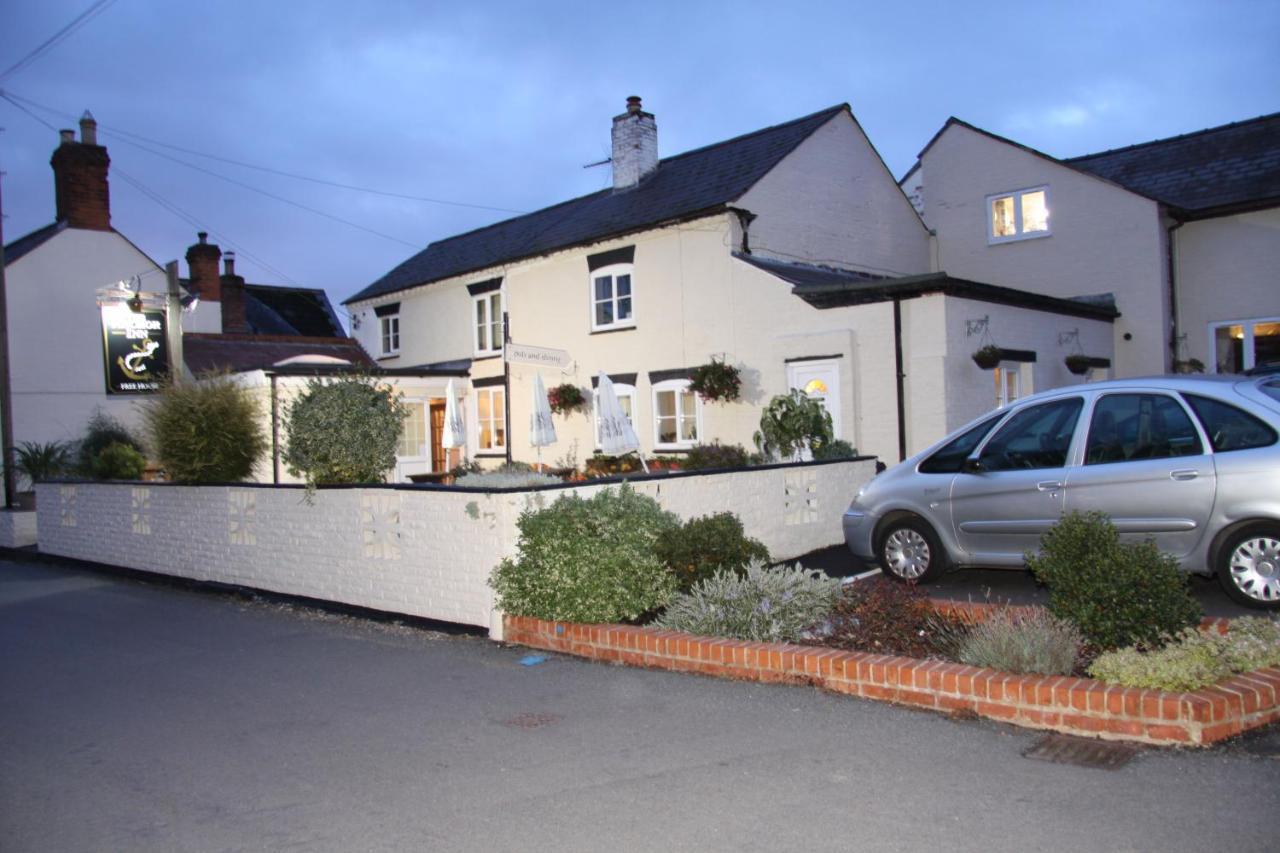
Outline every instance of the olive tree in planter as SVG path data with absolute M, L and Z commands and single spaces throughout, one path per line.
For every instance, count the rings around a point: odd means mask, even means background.
M 819 400 L 810 397 L 801 390 L 793 389 L 789 394 L 775 396 L 762 413 L 759 430 L 754 434 L 754 441 L 759 452 L 767 458 L 799 461 L 806 450 L 817 452 L 833 440 L 833 429 L 831 416 Z
M 704 402 L 732 402 L 739 399 L 741 387 L 741 374 L 738 368 L 723 361 L 714 358 L 709 362 L 692 369 L 690 373 L 690 390 L 697 394 Z
M 288 406 L 286 430 L 288 445 L 283 457 L 291 474 L 304 477 L 310 490 L 319 484 L 353 484 L 381 482 L 395 464 L 397 446 L 407 411 L 398 394 L 387 387 L 378 385 L 369 377 L 352 376 L 334 380 L 312 379 L 305 391 Z

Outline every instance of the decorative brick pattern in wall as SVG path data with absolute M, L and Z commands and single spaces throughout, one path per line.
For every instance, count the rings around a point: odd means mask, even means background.
M 256 491 L 247 489 L 233 489 L 228 491 L 228 534 L 230 543 L 234 545 L 251 546 L 257 544 L 256 517 Z

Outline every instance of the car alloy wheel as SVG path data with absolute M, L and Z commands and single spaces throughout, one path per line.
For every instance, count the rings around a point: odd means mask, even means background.
M 1236 541 L 1230 552 L 1227 562 L 1231 584 L 1250 599 L 1259 603 L 1273 606 L 1280 603 L 1280 537 L 1264 534 L 1255 534 Z
M 886 538 L 882 546 L 885 568 L 892 574 L 904 580 L 919 580 L 929 571 L 933 558 L 933 550 L 930 543 L 922 533 L 912 527 L 903 526 L 893 529 Z

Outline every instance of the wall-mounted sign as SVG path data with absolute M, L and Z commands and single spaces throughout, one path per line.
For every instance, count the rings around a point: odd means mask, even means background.
M 126 304 L 117 303 L 102 306 L 103 341 L 107 394 L 149 393 L 158 390 L 162 379 L 169 369 L 165 317 L 163 310 L 146 310 L 134 313 Z
M 569 352 L 563 350 L 531 346 L 508 342 L 504 348 L 504 357 L 507 362 L 525 363 L 549 367 L 565 368 L 570 364 Z

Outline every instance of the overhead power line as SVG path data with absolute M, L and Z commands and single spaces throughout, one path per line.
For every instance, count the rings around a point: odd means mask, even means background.
M 15 63 L 0 73 L 0 81 L 23 69 L 63 41 L 94 18 L 106 10 L 116 0 L 97 0 L 82 13 Z

